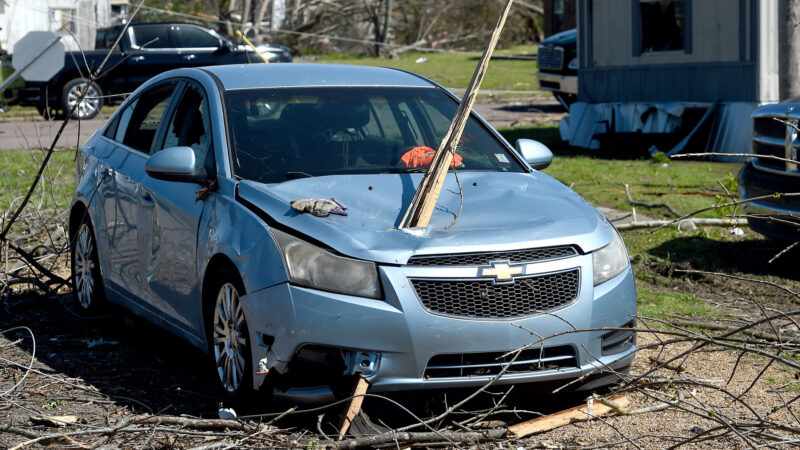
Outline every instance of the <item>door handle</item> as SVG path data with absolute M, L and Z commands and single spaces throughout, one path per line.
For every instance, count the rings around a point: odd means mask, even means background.
M 152 209 L 154 205 L 154 200 L 152 196 L 151 196 L 149 192 L 147 192 L 141 196 L 140 199 L 143 206 L 148 209 Z
M 193 54 L 188 54 L 190 55 L 185 55 L 184 54 L 183 59 L 187 61 L 191 61 L 197 57 Z
M 135 62 L 141 62 L 145 60 L 145 56 L 141 55 L 139 55 L 131 58 L 132 61 Z

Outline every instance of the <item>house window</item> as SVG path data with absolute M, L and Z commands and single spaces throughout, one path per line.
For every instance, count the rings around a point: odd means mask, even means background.
M 640 28 L 640 53 L 671 51 L 687 51 L 687 27 L 687 0 L 639 0 Z
M 50 30 L 56 32 L 67 30 L 72 33 L 76 32 L 75 17 L 75 9 L 50 8 Z
M 564 0 L 554 0 L 553 5 L 553 13 L 557 15 L 562 15 L 564 12 Z

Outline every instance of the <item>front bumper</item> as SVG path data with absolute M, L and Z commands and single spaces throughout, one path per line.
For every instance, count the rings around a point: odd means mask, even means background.
M 544 72 L 537 72 L 537 77 L 540 89 L 574 95 L 578 96 L 578 76 Z
M 621 326 L 631 321 L 637 310 L 632 269 L 597 287 L 592 286 L 592 255 L 581 255 L 559 260 L 528 264 L 527 273 L 547 273 L 579 268 L 581 280 L 577 299 L 569 305 L 546 314 L 514 319 L 472 319 L 434 314 L 423 308 L 408 278 L 467 278 L 470 272 L 474 278 L 477 268 L 441 267 L 381 266 L 380 273 L 387 299 L 377 300 L 342 295 L 294 286 L 285 283 L 248 294 L 242 300 L 251 335 L 254 368 L 265 357 L 271 371 L 284 372 L 298 349 L 307 344 L 317 344 L 379 355 L 375 370 L 365 377 L 374 391 L 437 389 L 482 386 L 495 375 L 426 377 L 426 368 L 433 357 L 439 355 L 509 352 L 533 343 L 533 348 L 569 347 L 574 351 L 575 363 L 572 367 L 546 368 L 528 372 L 505 374 L 495 384 L 504 384 L 571 379 L 594 372 L 599 368 L 624 368 L 631 364 L 635 350 L 633 344 L 623 346 L 617 353 L 603 354 L 603 331 L 572 332 L 571 330 Z M 254 376 L 254 387 L 259 388 L 264 380 L 264 376 Z
M 800 192 L 800 172 L 796 171 L 790 172 L 780 171 L 773 169 L 756 167 L 753 162 L 749 162 L 739 173 L 739 193 L 743 200 L 759 197 L 772 196 L 772 197 L 746 203 L 742 205 L 742 212 L 748 215 L 748 225 L 755 231 L 766 236 L 774 238 L 795 241 L 800 238 L 800 197 L 774 196 L 778 193 L 795 193 Z M 755 217 L 751 216 L 770 216 L 775 219 Z M 792 222 L 799 224 L 794 226 Z

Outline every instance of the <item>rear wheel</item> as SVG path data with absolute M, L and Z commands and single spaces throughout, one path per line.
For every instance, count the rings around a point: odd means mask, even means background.
M 88 220 L 84 219 L 80 224 L 76 233 L 72 238 L 71 247 L 71 274 L 73 285 L 73 301 L 79 311 L 86 314 L 97 312 L 105 300 L 99 265 L 97 248 L 92 228 Z
M 208 315 L 210 320 L 209 333 L 210 351 L 219 384 L 223 391 L 230 396 L 238 397 L 250 391 L 252 386 L 252 365 L 248 330 L 240 298 L 244 293 L 244 287 L 238 274 L 231 270 L 222 270 L 216 277 L 211 291 L 214 296 L 213 313 Z
M 102 90 L 96 83 L 92 82 L 88 87 L 86 95 L 75 109 L 71 118 L 85 120 L 90 119 L 96 116 L 100 111 L 102 104 Z M 81 78 L 77 78 L 68 82 L 63 89 L 62 107 L 65 115 L 69 114 L 78 101 L 82 92 L 90 81 Z

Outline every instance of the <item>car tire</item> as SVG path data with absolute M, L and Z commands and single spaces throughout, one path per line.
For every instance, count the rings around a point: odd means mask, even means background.
M 85 217 L 80 223 L 75 234 L 72 238 L 70 243 L 71 273 L 71 280 L 73 284 L 73 302 L 77 311 L 83 315 L 91 315 L 101 310 L 106 300 L 100 270 L 100 264 L 96 242 L 91 224 Z
M 72 116 L 73 119 L 87 120 L 96 116 L 101 111 L 103 91 L 96 83 L 92 82 L 87 92 L 87 97 L 94 97 L 92 98 L 85 98 L 75 110 Z M 65 84 L 62 93 L 62 107 L 65 116 L 70 112 L 80 96 L 88 81 L 82 78 L 76 78 Z
M 209 306 L 206 311 L 209 352 L 216 382 L 223 394 L 229 398 L 239 400 L 252 391 L 252 357 L 248 329 L 240 298 L 245 292 L 241 278 L 235 270 L 225 268 L 215 273 L 209 289 Z

